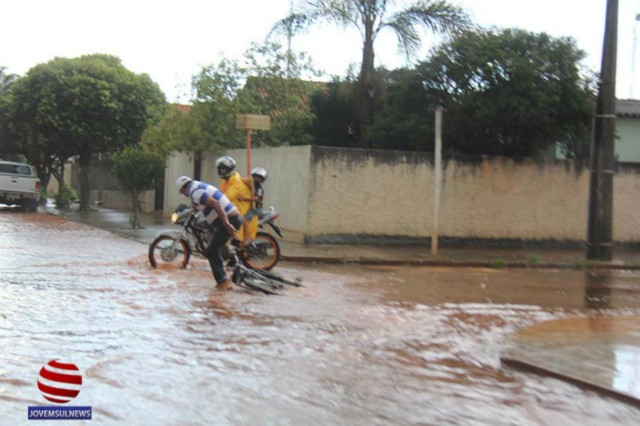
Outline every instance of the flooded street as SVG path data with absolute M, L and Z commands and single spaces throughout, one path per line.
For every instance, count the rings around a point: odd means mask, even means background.
M 92 407 L 94 424 L 163 425 L 231 424 L 236 425 L 383 425 L 636 425 L 640 420 L 640 409 L 561 381 L 504 368 L 499 361 L 513 331 L 549 320 L 634 315 L 640 314 L 640 272 L 614 271 L 603 272 L 445 268 L 338 266 L 284 263 L 275 270 L 287 278 L 301 277 L 304 287 L 288 289 L 283 296 L 267 296 L 240 291 L 217 292 L 206 260 L 196 258 L 188 270 L 154 270 L 147 264 L 147 245 L 43 213 L 31 214 L 0 212 L 0 425 L 27 424 L 27 406 L 49 405 L 36 386 L 39 369 L 52 358 L 75 363 L 84 377 L 80 393 L 71 404 Z

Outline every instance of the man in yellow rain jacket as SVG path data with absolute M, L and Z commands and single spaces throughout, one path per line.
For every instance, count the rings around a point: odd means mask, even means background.
M 221 179 L 220 189 L 239 211 L 244 218 L 252 208 L 252 190 L 245 182 L 239 173 L 235 170 L 236 166 L 236 162 L 231 156 L 225 156 L 216 160 L 216 165 L 218 174 Z M 250 242 L 246 239 L 250 239 L 252 234 L 255 236 L 255 232 L 252 232 L 252 226 L 248 224 L 245 220 L 238 234 L 240 241 Z M 256 232 L 257 230 L 257 220 L 256 222 Z

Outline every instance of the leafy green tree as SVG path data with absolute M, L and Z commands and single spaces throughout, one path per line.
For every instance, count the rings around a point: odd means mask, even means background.
M 194 175 L 195 180 L 201 178 L 200 170 L 202 155 L 205 151 L 221 149 L 218 144 L 206 131 L 213 118 L 209 119 L 207 110 L 204 105 L 200 103 L 192 106 L 184 105 L 170 105 L 158 121 L 150 125 L 143 134 L 141 143 L 146 149 L 155 152 L 165 159 L 172 151 L 191 152 L 195 154 Z
M 400 50 L 409 56 L 415 53 L 419 47 L 421 39 L 419 29 L 425 27 L 434 32 L 446 35 L 469 26 L 468 16 L 459 8 L 443 0 L 420 0 L 404 9 L 394 13 L 393 6 L 396 2 L 391 0 L 307 0 L 300 9 L 274 24 L 272 33 L 295 34 L 307 29 L 318 21 L 323 21 L 344 26 L 354 26 L 359 30 L 363 41 L 361 69 L 359 77 L 359 111 L 360 129 L 357 138 L 362 147 L 370 147 L 370 126 L 373 117 L 375 92 L 374 83 L 375 58 L 374 42 L 383 29 L 391 30 L 398 38 Z
M 194 176 L 197 180 L 200 173 L 200 160 L 204 151 L 217 151 L 229 148 L 244 147 L 246 142 L 246 134 L 235 127 L 237 113 L 270 115 L 272 128 L 269 132 L 255 132 L 251 140 L 257 145 L 269 146 L 303 144 L 312 143 L 311 128 L 314 116 L 311 111 L 311 94 L 320 88 L 322 84 L 302 80 L 302 76 L 314 76 L 318 75 L 304 54 L 292 55 L 282 52 L 282 47 L 271 42 L 264 45 L 253 44 L 245 53 L 243 59 L 238 61 L 225 59 L 216 64 L 204 67 L 193 79 L 195 98 L 187 113 L 176 107 L 168 108 L 163 118 L 149 127 L 143 137 L 143 146 L 165 155 L 172 151 L 194 152 Z
M 8 93 L 12 84 L 19 78 L 18 75 L 12 73 L 8 73 L 6 67 L 0 65 L 0 96 Z
M 163 178 L 164 172 L 164 159 L 159 154 L 153 153 L 138 146 L 127 146 L 121 151 L 113 155 L 112 159 L 114 163 L 113 171 L 123 187 L 129 192 L 133 208 L 133 214 L 131 222 L 133 228 L 141 228 L 139 215 L 140 209 L 140 195 L 143 191 L 155 188 L 157 182 Z
M 92 154 L 100 152 L 111 152 L 138 142 L 154 109 L 165 103 L 164 95 L 156 84 L 145 74 L 137 75 L 126 69 L 118 58 L 109 55 L 95 54 L 72 59 L 60 58 L 36 66 L 14 84 L 11 92 L 12 132 L 27 156 L 35 156 L 38 151 L 48 158 L 54 157 L 64 159 L 77 154 L 80 166 L 80 207 L 83 211 L 89 208 L 89 172 Z M 47 161 L 40 158 L 33 158 L 34 166 Z
M 416 151 L 432 151 L 434 138 L 434 111 L 438 100 L 436 96 L 424 90 L 423 77 L 412 69 L 401 68 L 388 72 L 380 73 L 381 86 L 385 88 L 381 105 L 371 131 L 372 144 L 373 148 Z
M 304 80 L 320 76 L 304 53 L 297 54 L 283 51 L 282 46 L 274 43 L 259 45 L 254 43 L 245 53 L 243 67 L 245 84 L 237 95 L 237 109 L 243 113 L 270 115 L 272 127 L 270 131 L 257 133 L 255 139 L 256 145 L 278 146 L 283 145 L 303 145 L 312 143 L 311 126 L 315 117 L 311 110 L 311 95 L 322 88 L 322 83 Z
M 32 111 L 25 111 L 18 98 L 23 94 L 24 78 L 20 80 L 15 74 L 5 75 L 3 67 L 0 79 L 0 150 L 3 154 L 4 159 L 12 159 L 29 162 L 35 167 L 43 187 L 46 188 L 51 174 L 57 177 L 61 186 L 63 182 L 63 164 L 70 154 L 66 154 L 53 142 L 55 138 L 47 136 L 35 130 L 35 126 L 44 127 L 37 123 L 33 123 Z
M 202 69 L 200 73 L 193 78 L 193 87 L 196 95 L 194 103 L 194 107 L 204 116 L 209 118 L 201 124 L 211 146 L 226 147 L 241 146 L 235 134 L 235 116 L 238 112 L 235 100 L 243 82 L 243 70 L 237 61 L 223 59 L 216 65 L 211 65 Z
M 586 54 L 577 48 L 572 38 L 554 38 L 544 33 L 533 33 L 515 29 L 466 32 L 436 50 L 430 59 L 418 65 L 416 69 L 431 97 L 444 99 L 446 109 L 444 128 L 445 146 L 455 153 L 521 156 L 540 156 L 557 142 L 565 143 L 572 151 L 572 156 L 581 157 L 588 155 L 588 145 L 594 101 L 593 81 L 579 64 Z
M 8 111 L 9 93 L 11 85 L 18 77 L 14 74 L 10 74 L 6 72 L 6 67 L 0 65 L 0 151 L 2 154 L 2 159 L 8 160 L 13 153 L 10 144 L 11 140 L 10 139 L 8 124 Z
M 195 94 L 195 98 L 192 105 L 182 111 L 175 107 L 169 108 L 168 112 L 160 122 L 150 128 L 143 138 L 143 144 L 154 149 L 160 148 L 164 155 L 172 151 L 189 152 L 194 153 L 194 178 L 199 179 L 201 175 L 201 164 L 202 156 L 205 151 L 215 151 L 241 145 L 235 129 L 235 118 L 237 111 L 235 99 L 241 84 L 239 64 L 235 61 L 224 59 L 217 64 L 205 67 L 193 78 L 192 84 Z
M 316 91 L 311 98 L 312 111 L 315 116 L 311 129 L 314 143 L 323 146 L 357 147 L 358 143 L 356 139 L 357 127 L 357 83 L 348 77 L 343 79 L 337 78 L 326 84 L 323 90 Z
M 436 102 L 424 89 L 422 78 L 415 70 L 402 68 L 390 71 L 379 67 L 374 74 L 374 84 L 378 95 L 374 107 L 376 119 L 371 128 L 371 148 L 402 150 L 428 150 L 433 139 L 433 112 Z M 335 79 L 326 85 L 326 89 L 313 95 L 313 112 L 317 117 L 313 124 L 313 135 L 317 144 L 330 146 L 353 147 L 358 146 L 355 136 L 357 132 L 357 83 L 351 76 L 344 79 Z

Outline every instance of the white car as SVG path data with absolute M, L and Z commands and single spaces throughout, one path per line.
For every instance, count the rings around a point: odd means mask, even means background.
M 22 207 L 23 210 L 36 211 L 37 209 L 40 197 L 40 182 L 34 168 L 28 164 L 15 162 L 0 161 L 0 202 L 9 205 L 16 205 Z

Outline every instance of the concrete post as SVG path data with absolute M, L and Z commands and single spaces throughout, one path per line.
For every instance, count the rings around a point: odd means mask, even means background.
M 443 108 L 441 104 L 437 105 L 435 113 L 435 126 L 434 171 L 434 183 L 433 226 L 431 238 L 431 255 L 436 256 L 438 252 L 439 214 L 440 197 L 441 191 L 442 172 L 441 168 L 442 134 L 442 122 Z
M 592 260 L 611 261 L 613 256 L 613 183 L 615 163 L 614 151 L 615 123 L 616 114 L 615 106 L 616 65 L 617 43 L 618 0 L 607 0 L 607 10 L 601 70 L 601 79 L 594 120 L 594 135 L 591 153 L 589 210 L 587 259 Z

